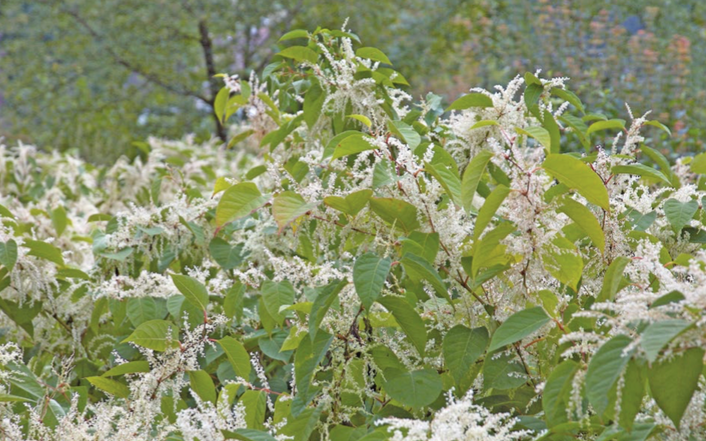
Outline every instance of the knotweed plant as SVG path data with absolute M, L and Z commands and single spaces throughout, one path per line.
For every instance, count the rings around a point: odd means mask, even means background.
M 703 439 L 706 435 L 704 356 L 706 343 L 705 156 L 681 158 L 675 165 L 649 146 L 650 132 L 667 128 L 626 108 L 627 122 L 588 112 L 563 78 L 546 79 L 532 72 L 492 91 L 473 89 L 447 107 L 432 93 L 417 101 L 403 91 L 407 82 L 380 50 L 363 46 L 349 30 L 292 31 L 281 38 L 284 48 L 262 72 L 246 80 L 227 75 L 213 107 L 223 124 L 238 116 L 229 147 L 152 139 L 109 168 L 97 168 L 69 154 L 41 153 L 31 146 L 0 147 L 0 434 L 7 440 L 434 440 Z M 610 145 L 596 145 L 591 138 L 606 131 L 616 134 Z

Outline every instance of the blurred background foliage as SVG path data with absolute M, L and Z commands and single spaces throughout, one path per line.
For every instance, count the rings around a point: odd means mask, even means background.
M 612 117 L 626 117 L 625 102 L 638 114 L 653 109 L 653 116 L 671 127 L 674 136 L 656 141 L 664 153 L 700 151 L 706 127 L 706 3 L 702 0 L 360 0 L 352 1 L 292 0 L 0 0 L 0 136 L 12 143 L 18 140 L 45 148 L 77 149 L 93 162 L 109 162 L 128 150 L 132 143 L 150 135 L 177 138 L 193 131 L 199 138 L 228 137 L 212 118 L 211 104 L 222 83 L 212 78 L 215 73 L 232 73 L 248 78 L 251 71 L 261 72 L 277 48 L 277 39 L 290 29 L 340 28 L 348 17 L 348 27 L 358 34 L 365 45 L 381 48 L 410 82 L 415 99 L 432 90 L 452 100 L 472 87 L 507 83 L 516 74 L 543 68 L 544 75 L 569 76 L 574 89 L 590 107 Z

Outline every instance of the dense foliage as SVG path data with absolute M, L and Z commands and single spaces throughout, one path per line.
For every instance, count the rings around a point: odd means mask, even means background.
M 239 112 L 248 115 L 248 126 L 238 126 L 229 152 L 210 144 L 149 140 L 132 161 L 124 158 L 108 168 L 95 167 L 69 155 L 39 153 L 25 145 L 0 150 L 0 305 L 3 334 L 0 355 L 0 431 L 10 440 L 273 440 L 342 440 L 701 439 L 706 436 L 703 386 L 706 296 L 706 217 L 703 207 L 706 154 L 672 163 L 645 143 L 643 132 L 669 131 L 658 122 L 627 112 L 631 123 L 590 113 L 562 78 L 546 79 L 530 72 L 491 92 L 475 88 L 446 108 L 434 93 L 416 104 L 397 86 L 407 82 L 381 50 L 359 45 L 357 35 L 318 28 L 316 32 L 292 31 L 281 39 L 287 46 L 261 74 L 246 81 L 227 75 L 214 101 L 216 117 L 224 122 Z M 606 146 L 595 144 L 605 133 L 616 134 Z

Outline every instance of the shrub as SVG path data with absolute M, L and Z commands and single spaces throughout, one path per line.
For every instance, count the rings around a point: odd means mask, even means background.
M 4 205 L 0 207 L 0 302 L 4 332 L 0 363 L 0 429 L 7 439 L 136 439 L 193 440 L 231 439 L 490 440 L 529 439 L 697 439 L 704 436 L 703 357 L 706 266 L 703 197 L 704 157 L 681 159 L 674 165 L 642 142 L 644 126 L 664 128 L 660 123 L 630 114 L 631 121 L 595 119 L 560 78 L 542 79 L 531 72 L 492 92 L 475 89 L 445 108 L 433 93 L 416 104 L 397 86 L 406 82 L 379 49 L 353 46 L 359 38 L 347 31 L 292 31 L 281 39 L 291 43 L 263 73 L 247 82 L 228 76 L 215 104 L 221 122 L 240 111 L 249 123 L 236 129 L 237 154 L 210 145 L 149 140 L 132 163 L 125 158 L 110 168 L 95 168 L 72 156 L 39 154 L 25 145 L 1 152 Z M 591 138 L 604 131 L 617 133 L 610 146 L 594 146 Z

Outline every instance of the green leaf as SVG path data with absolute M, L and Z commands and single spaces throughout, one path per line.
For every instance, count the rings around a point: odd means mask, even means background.
M 402 241 L 401 255 L 403 256 L 408 253 L 411 253 L 421 257 L 427 262 L 431 263 L 435 262 L 436 257 L 438 253 L 440 244 L 438 233 L 422 233 L 418 231 L 415 231 Z
M 703 369 L 704 350 L 700 348 L 690 348 L 681 354 L 669 359 L 655 364 L 646 372 L 652 396 L 659 407 L 673 422 L 679 428 L 682 417 L 689 404 L 694 393 L 697 389 L 699 380 Z
M 318 120 L 321 114 L 322 108 L 326 98 L 326 93 L 321 87 L 318 81 L 312 84 L 311 88 L 307 91 L 304 102 L 303 107 L 304 120 L 310 130 Z
M 560 153 L 561 147 L 560 143 L 561 141 L 561 137 L 560 128 L 554 117 L 552 113 L 545 109 L 544 108 L 543 115 L 542 126 L 546 129 L 550 136 L 551 146 L 549 153 Z
M 425 163 L 425 170 L 431 175 L 440 183 L 451 200 L 453 202 L 458 205 L 461 205 L 461 196 L 462 192 L 461 185 L 461 181 L 457 173 L 451 168 L 441 164 L 436 165 L 436 166 L 430 163 Z
M 623 273 L 625 268 L 630 261 L 630 259 L 622 256 L 618 256 L 610 264 L 604 276 L 602 289 L 597 298 L 597 301 L 602 302 L 610 300 L 613 300 L 620 287 L 623 277 Z
M 611 129 L 619 129 L 621 130 L 625 128 L 625 121 L 620 119 L 613 119 L 605 121 L 599 121 L 590 125 L 586 133 L 586 136 L 590 136 L 593 132 Z
M 322 322 L 326 314 L 342 289 L 348 284 L 347 280 L 340 281 L 336 280 L 320 289 L 318 294 L 312 305 L 309 317 L 309 334 L 313 342 L 318 332 L 318 329 Z
M 245 407 L 245 421 L 248 428 L 253 429 L 260 430 L 264 429 L 264 423 L 266 412 L 267 393 L 263 391 L 253 390 L 248 390 L 243 393 L 238 401 Z
M 392 313 L 399 325 L 420 354 L 424 357 L 427 338 L 427 332 L 423 320 L 415 310 L 404 298 L 387 296 L 378 299 L 377 301 L 385 307 L 388 311 Z
M 123 340 L 123 342 L 131 342 L 140 346 L 157 351 L 162 352 L 169 348 L 174 348 L 179 346 L 178 335 L 178 329 L 173 323 L 163 320 L 150 320 L 139 325 L 130 336 Z
M 369 142 L 368 138 L 362 133 L 356 132 L 343 138 L 337 143 L 332 155 L 331 161 L 347 156 L 365 151 L 377 149 L 374 145 Z
M 662 172 L 643 164 L 636 164 L 615 166 L 610 170 L 615 174 L 626 174 L 635 175 L 643 177 L 647 177 L 661 181 L 668 185 L 672 185 L 670 180 Z
M 308 38 L 309 34 L 308 35 L 308 31 L 301 29 L 298 29 L 287 32 L 277 41 L 279 42 L 300 38 Z
M 128 386 L 115 380 L 103 377 L 97 376 L 93 376 L 84 378 L 89 381 L 93 385 L 98 388 L 108 393 L 117 397 L 126 399 L 129 397 L 130 391 Z
M 268 280 L 268 281 L 263 282 L 261 288 L 263 301 L 270 315 L 280 324 L 284 322 L 284 317 L 279 312 L 281 307 L 285 305 L 290 305 L 294 303 L 295 294 L 293 286 L 289 281 L 273 282 Z
M 417 409 L 427 406 L 434 402 L 442 392 L 443 386 L 440 376 L 434 369 L 424 369 L 407 372 L 391 369 L 385 370 L 385 376 L 387 380 L 384 385 L 384 390 L 390 397 L 404 405 Z
M 51 217 L 52 223 L 55 229 L 57 236 L 61 236 L 64 231 L 69 223 L 69 219 L 67 218 L 67 214 L 65 208 L 61 206 L 51 211 Z
M 372 47 L 362 47 L 356 50 L 356 56 L 360 58 L 370 59 L 368 60 L 376 61 L 390 65 L 393 65 L 388 58 L 383 52 L 376 48 Z
M 389 198 L 373 198 L 369 201 L 371 210 L 376 214 L 384 221 L 391 225 L 400 227 L 408 234 L 420 228 L 420 226 L 417 215 L 417 208 L 408 202 L 397 199 Z
M 641 334 L 640 344 L 645 352 L 647 360 L 652 363 L 656 360 L 660 352 L 670 341 L 681 333 L 686 329 L 691 326 L 690 322 L 679 319 L 668 319 L 651 323 Z
M 318 388 L 314 388 L 311 384 L 316 368 L 322 361 L 334 337 L 320 330 L 313 342 L 311 338 L 304 338 L 301 342 L 299 347 L 295 353 L 294 365 L 297 393 L 292 404 L 292 415 L 296 417 L 303 413 L 306 406 L 314 397 L 318 392 Z
M 490 126 L 499 126 L 498 122 L 494 120 L 482 120 L 477 122 L 468 130 L 473 130 L 479 128 Z
M 355 119 L 356 120 L 362 123 L 367 127 L 369 128 L 373 125 L 371 121 L 367 116 L 358 114 L 352 114 L 347 116 L 347 118 Z
M 497 185 L 486 199 L 483 205 L 480 209 L 477 216 L 473 236 L 474 240 L 476 242 L 490 222 L 502 203 L 509 193 L 510 189 L 503 185 Z
M 128 298 L 126 310 L 128 318 L 133 325 L 134 326 L 139 326 L 140 324 L 149 320 L 161 319 L 166 315 L 167 311 L 163 303 L 160 306 L 155 299 L 151 297 Z
M 463 379 L 467 376 L 474 364 L 485 351 L 489 340 L 489 336 L 486 328 L 482 327 L 471 329 L 459 324 L 450 329 L 444 338 L 442 346 L 442 350 L 446 366 L 453 377 L 457 387 L 461 387 Z
M 249 378 L 251 370 L 250 357 L 243 345 L 233 337 L 227 336 L 217 341 L 223 349 L 236 374 L 247 381 Z
M 61 250 L 53 245 L 45 242 L 28 239 L 25 239 L 22 245 L 30 250 L 27 254 L 50 261 L 60 266 L 65 266 Z
M 550 133 L 546 129 L 536 126 L 528 127 L 524 129 L 520 128 L 516 128 L 517 133 L 531 137 L 535 139 L 543 146 L 544 146 L 547 153 L 553 153 Z
M 605 248 L 605 238 L 604 233 L 598 221 L 595 216 L 587 207 L 571 198 L 568 197 L 563 199 L 563 205 L 557 211 L 565 214 L 581 228 L 589 237 L 592 241 L 603 253 Z
M 682 229 L 685 226 L 692 220 L 699 207 L 697 200 L 691 200 L 685 203 L 683 203 L 673 198 L 664 202 L 663 207 L 665 214 L 675 233 L 679 233 Z
M 372 305 L 381 293 L 386 279 L 390 270 L 392 261 L 388 258 L 380 258 L 375 254 L 369 253 L 361 256 L 356 259 L 353 270 L 353 279 L 356 291 L 365 309 L 369 311 Z
M 461 186 L 461 202 L 463 207 L 466 211 L 470 211 L 475 193 L 484 171 L 488 163 L 494 155 L 489 151 L 485 150 L 475 155 L 466 168 L 463 175 Z
M 479 257 L 473 259 L 471 267 L 472 272 L 471 276 L 475 278 L 480 268 L 487 267 L 491 267 L 497 264 L 503 265 L 507 262 L 488 259 L 489 256 L 498 257 L 496 252 L 500 251 L 504 254 L 504 246 L 500 246 L 499 242 L 516 229 L 511 222 L 503 222 L 495 228 L 487 233 L 484 237 L 473 244 L 473 255 Z
M 491 388 L 499 390 L 505 390 L 518 388 L 527 382 L 526 372 L 520 363 L 513 361 L 515 354 L 505 354 L 498 356 L 498 354 L 493 354 L 485 357 L 483 368 L 484 389 L 487 390 Z
M 224 116 L 228 102 L 228 100 L 230 93 L 230 89 L 226 87 L 222 87 L 218 92 L 214 101 L 213 107 L 216 115 L 220 124 L 223 124 L 224 120 Z
M 247 216 L 265 204 L 269 199 L 269 195 L 262 195 L 255 184 L 248 182 L 244 182 L 232 186 L 226 190 L 220 200 L 216 209 L 216 224 L 219 228 L 227 223 Z
M 492 98 L 484 94 L 480 93 L 470 93 L 463 96 L 454 101 L 445 111 L 446 112 L 454 110 L 462 110 L 467 109 L 473 107 L 486 108 L 493 107 L 493 103 Z
M 205 370 L 188 371 L 191 388 L 199 397 L 203 401 L 208 401 L 215 404 L 217 397 L 214 383 L 209 374 Z
M 8 270 L 8 272 L 11 272 L 17 260 L 18 256 L 18 250 L 17 243 L 12 239 L 10 239 L 6 242 L 0 242 L 0 264 Z
M 645 390 L 645 382 L 646 380 L 643 367 L 639 365 L 636 360 L 632 359 L 627 366 L 624 377 L 624 384 L 622 390 L 619 419 L 620 425 L 630 431 L 632 430 L 635 417 L 642 408 L 642 403 Z
M 551 320 L 545 312 L 542 307 L 533 307 L 535 308 L 526 309 L 518 312 L 509 317 L 494 333 L 488 351 L 492 352 L 509 344 L 515 343 L 531 334 L 543 326 Z
M 372 190 L 366 190 L 362 190 L 348 194 L 345 198 L 337 196 L 331 196 L 324 198 L 324 204 L 344 213 L 354 216 L 358 214 L 365 206 L 368 202 L 373 193 Z
M 402 121 L 388 121 L 387 125 L 391 132 L 399 139 L 407 144 L 412 151 L 421 143 L 421 138 L 419 134 L 415 131 L 413 127 L 409 125 Z
M 243 245 L 231 246 L 231 244 L 220 238 L 217 237 L 212 239 L 209 245 L 209 251 L 214 260 L 225 270 L 229 270 L 237 267 L 243 262 Z
M 101 375 L 104 377 L 109 377 L 137 373 L 144 373 L 150 371 L 150 367 L 148 362 L 143 360 L 139 360 L 137 361 L 132 361 L 118 365 L 110 369 Z
M 299 46 L 291 46 L 277 53 L 277 55 L 297 61 L 302 62 L 307 62 L 311 64 L 315 64 L 318 60 L 318 54 L 311 49 L 307 47 Z
M 585 109 L 583 104 L 578 97 L 578 96 L 569 90 L 556 87 L 551 89 L 551 93 L 556 96 L 568 102 L 574 106 L 578 110 L 583 114 L 585 114 Z
M 690 164 L 691 172 L 699 174 L 706 174 L 706 153 L 700 153 L 694 157 Z
M 176 274 L 171 274 L 171 277 L 176 287 L 183 296 L 193 305 L 203 311 L 206 311 L 209 300 L 209 295 L 205 286 L 197 280 L 189 276 Z
M 291 191 L 285 191 L 276 196 L 274 199 L 272 207 L 272 214 L 279 227 L 280 233 L 285 227 L 316 207 L 316 204 L 307 203 L 300 195 Z
M 547 427 L 551 428 L 568 421 L 567 410 L 571 402 L 571 397 L 573 386 L 573 379 L 579 368 L 579 363 L 569 359 L 564 361 L 560 364 L 552 371 L 547 380 L 542 395 L 542 404 L 544 411 L 547 424 Z
M 630 358 L 631 353 L 624 355 L 624 350 L 632 343 L 632 339 L 625 335 L 616 335 L 601 346 L 591 359 L 589 363 L 586 375 L 586 394 L 588 399 L 595 409 L 598 414 L 603 414 L 609 403 L 609 392 L 622 373 Z
M 452 302 L 445 285 L 438 272 L 432 267 L 430 263 L 423 258 L 414 254 L 406 253 L 400 261 L 410 279 L 416 283 L 426 280 L 434 289 L 439 296 L 445 299 L 452 305 Z
M 542 166 L 546 171 L 568 187 L 575 189 L 590 202 L 608 211 L 610 210 L 610 205 L 607 190 L 601 178 L 586 164 L 572 156 L 561 154 L 549 154 L 545 160 Z

